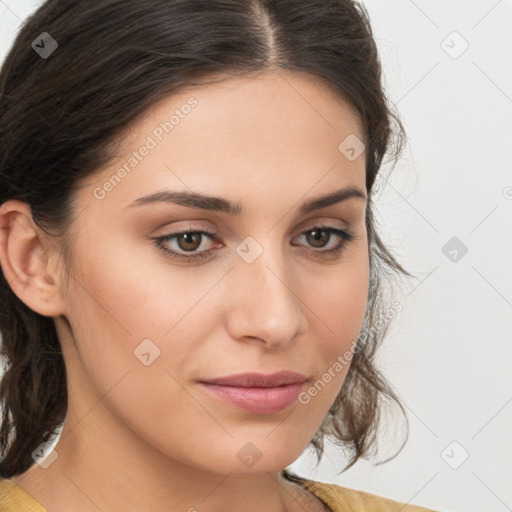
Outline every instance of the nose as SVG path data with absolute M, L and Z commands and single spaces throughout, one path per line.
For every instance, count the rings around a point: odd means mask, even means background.
M 250 263 L 241 258 L 235 263 L 235 267 L 230 274 L 231 281 L 227 290 L 230 295 L 229 308 L 227 312 L 227 329 L 233 338 L 239 340 L 254 340 L 264 344 L 269 348 L 278 348 L 290 343 L 299 335 L 306 331 L 308 322 L 303 309 L 307 307 L 297 288 L 297 280 L 293 274 L 293 269 L 288 261 L 284 258 L 280 249 L 271 250 L 266 247 L 257 258 Z

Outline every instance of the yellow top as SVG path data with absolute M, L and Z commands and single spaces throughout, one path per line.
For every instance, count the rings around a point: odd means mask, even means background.
M 417 506 L 405 504 L 372 494 L 331 484 L 300 478 L 300 485 L 313 494 L 327 505 L 331 512 L 435 512 L 432 510 Z M 0 512 L 47 512 L 45 508 L 41 505 L 14 482 L 8 479 L 0 479 Z M 298 483 L 296 479 L 296 475 L 292 475 L 293 481 Z M 286 469 L 283 473 L 290 474 Z

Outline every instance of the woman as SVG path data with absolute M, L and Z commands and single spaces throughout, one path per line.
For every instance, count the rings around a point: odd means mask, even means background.
M 326 435 L 338 442 L 350 455 L 348 467 L 374 451 L 382 401 L 400 402 L 373 364 L 375 351 L 384 334 L 381 321 L 396 307 L 381 300 L 381 279 L 384 271 L 408 274 L 388 252 L 375 231 L 372 214 L 372 188 L 386 153 L 399 154 L 403 133 L 382 92 L 380 65 L 366 10 L 351 1 L 101 0 L 89 3 L 48 1 L 26 21 L 4 63 L 0 83 L 0 234 L 2 352 L 7 363 L 0 390 L 3 405 L 0 510 L 67 511 L 211 511 L 428 510 L 371 494 L 301 478 L 285 469 L 311 444 L 320 459 Z M 48 443 L 61 426 L 60 438 L 54 448 Z

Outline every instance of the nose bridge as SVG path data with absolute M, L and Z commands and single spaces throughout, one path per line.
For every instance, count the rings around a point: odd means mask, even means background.
M 302 311 L 302 303 L 293 287 L 293 269 L 288 262 L 280 244 L 271 241 L 273 237 L 268 235 L 261 244 L 262 236 L 259 241 L 246 239 L 237 250 L 241 256 L 237 262 L 232 277 L 235 281 L 229 325 L 233 336 L 237 338 L 249 337 L 261 339 L 269 345 L 279 345 L 289 342 L 298 334 L 305 330 L 306 320 Z

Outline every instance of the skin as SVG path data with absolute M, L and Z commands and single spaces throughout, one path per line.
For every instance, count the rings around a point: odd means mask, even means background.
M 359 118 L 341 97 L 316 77 L 279 70 L 252 77 L 230 77 L 203 87 L 194 86 L 155 104 L 127 131 L 124 149 L 114 163 L 91 178 L 75 193 L 77 217 L 66 235 L 74 248 L 68 287 L 64 270 L 61 241 L 42 232 L 31 218 L 29 205 L 17 200 L 6 201 L 0 211 L 0 257 L 3 270 L 15 294 L 35 312 L 54 318 L 67 367 L 69 396 L 68 416 L 56 450 L 58 457 L 46 470 L 36 464 L 13 480 L 51 512 L 96 511 L 261 511 L 262 502 L 268 512 L 324 510 L 319 499 L 284 479 L 278 473 L 298 458 L 319 428 L 342 385 L 349 368 L 348 363 L 305 405 L 298 402 L 273 415 L 251 414 L 208 395 L 196 381 L 252 370 L 267 374 L 286 369 L 307 375 L 309 388 L 347 351 L 360 332 L 367 303 L 369 268 L 364 198 L 352 198 L 301 216 L 297 210 L 304 201 L 350 185 L 366 193 L 364 154 L 350 162 L 337 147 L 351 133 L 363 140 Z M 128 207 L 138 197 L 164 190 L 201 192 L 241 203 L 245 211 L 240 218 L 169 203 Z M 95 198 L 94 189 L 104 184 L 147 139 L 156 126 L 193 96 L 199 104 L 102 199 Z M 188 264 L 170 257 L 157 248 L 152 237 L 171 234 L 184 227 L 216 233 L 216 240 L 204 238 L 196 243 L 195 253 L 214 249 L 207 258 Z M 335 233 L 317 246 L 307 230 L 323 225 L 350 230 L 355 236 L 336 257 L 320 254 L 340 241 Z M 161 353 L 148 367 L 133 354 L 138 345 L 149 337 Z M 250 264 L 235 250 L 250 235 L 264 251 Z M 249 468 L 236 455 L 249 442 L 256 446 L 262 458 Z M 187 243 L 173 239 L 167 246 L 186 255 Z

